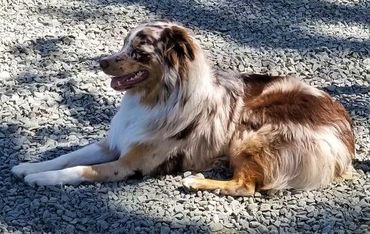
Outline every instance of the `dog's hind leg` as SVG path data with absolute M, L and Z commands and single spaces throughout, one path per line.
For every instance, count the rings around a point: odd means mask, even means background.
M 257 135 L 249 136 L 239 139 L 234 139 L 230 147 L 229 157 L 230 159 L 230 163 L 234 171 L 232 180 L 223 181 L 193 177 L 188 177 L 183 180 L 183 185 L 186 187 L 198 190 L 214 190 L 219 189 L 222 194 L 234 196 L 249 196 L 254 194 L 255 190 L 263 186 L 266 170 L 265 166 L 269 166 L 269 163 L 265 162 L 265 158 L 269 157 L 268 151 L 262 142 L 262 139 Z
M 202 178 L 195 176 L 190 176 L 183 179 L 183 184 L 186 188 L 198 190 L 215 190 L 219 189 L 222 194 L 234 196 L 249 196 L 255 194 L 255 183 L 251 182 L 247 183 L 245 181 L 234 178 L 226 181 L 209 179 Z
M 249 196 L 254 195 L 256 188 L 257 183 L 261 180 L 261 174 L 260 169 L 256 163 L 251 160 L 245 159 L 245 160 L 240 162 L 240 163 L 237 167 L 233 166 L 234 168 L 233 178 L 225 181 L 221 180 L 217 180 L 201 178 L 194 176 L 188 177 L 182 180 L 185 187 L 197 190 L 215 190 L 219 189 L 221 193 L 225 195 L 238 196 Z
M 240 164 L 238 167 L 234 167 L 233 179 L 224 181 L 222 180 L 217 180 L 201 178 L 194 176 L 187 177 L 183 179 L 183 185 L 187 188 L 198 190 L 215 190 L 219 189 L 222 194 L 234 196 L 249 196 L 254 194 L 258 181 L 260 181 L 262 176 L 258 166 L 253 161 L 245 160 L 244 162 L 240 162 Z
M 19 177 L 28 176 L 26 175 L 42 172 L 55 170 L 59 170 L 64 168 L 76 166 L 81 165 L 87 165 L 106 162 L 116 159 L 120 155 L 113 153 L 115 152 L 110 151 L 104 140 L 88 145 L 82 148 L 51 160 L 35 163 L 22 163 L 12 168 L 12 173 Z

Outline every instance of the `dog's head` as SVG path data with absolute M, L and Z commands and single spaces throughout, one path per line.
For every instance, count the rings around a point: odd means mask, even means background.
M 124 41 L 123 48 L 119 52 L 100 60 L 100 65 L 104 72 L 112 77 L 111 85 L 113 89 L 121 91 L 125 90 L 148 91 L 156 89 L 160 90 L 162 87 L 168 90 L 177 83 L 181 79 L 186 79 L 186 70 L 188 66 L 195 58 L 196 50 L 199 48 L 193 36 L 183 27 L 172 23 L 156 22 L 142 25 L 130 31 Z

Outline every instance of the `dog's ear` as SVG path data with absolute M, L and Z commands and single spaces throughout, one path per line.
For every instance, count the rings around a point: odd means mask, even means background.
M 161 35 L 161 39 L 164 43 L 164 54 L 166 59 L 172 66 L 187 59 L 191 61 L 195 58 L 194 52 L 195 48 L 193 40 L 189 34 L 186 30 L 180 27 L 176 26 L 171 26 L 173 27 L 164 29 Z

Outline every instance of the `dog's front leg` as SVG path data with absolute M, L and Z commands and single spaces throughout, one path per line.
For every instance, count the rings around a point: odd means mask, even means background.
M 110 150 L 104 139 L 102 141 L 88 145 L 82 148 L 64 155 L 58 157 L 54 159 L 36 163 L 22 163 L 12 168 L 12 173 L 19 177 L 21 177 L 36 173 L 45 172 L 47 171 L 58 170 L 69 167 L 80 165 L 86 165 L 100 163 L 114 160 L 119 156 Z
M 152 169 L 153 171 L 155 165 L 150 162 L 151 148 L 145 145 L 139 144 L 131 147 L 127 153 L 123 155 L 117 160 L 111 162 L 87 166 L 78 166 L 60 170 L 43 172 L 29 175 L 25 177 L 25 182 L 31 185 L 37 184 L 38 185 L 50 185 L 73 184 L 78 184 L 85 181 L 90 182 L 96 182 L 119 181 L 124 179 L 138 171 L 142 172 L 144 174 L 148 174 Z

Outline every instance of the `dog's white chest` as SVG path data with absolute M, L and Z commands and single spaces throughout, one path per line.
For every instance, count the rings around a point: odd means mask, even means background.
M 139 98 L 136 96 L 126 95 L 122 100 L 121 105 L 118 111 L 112 119 L 110 129 L 107 137 L 109 144 L 112 149 L 116 149 L 120 151 L 121 155 L 127 152 L 128 149 L 131 144 L 142 142 L 148 132 L 148 128 L 153 118 L 153 113 L 146 108 L 139 102 Z

